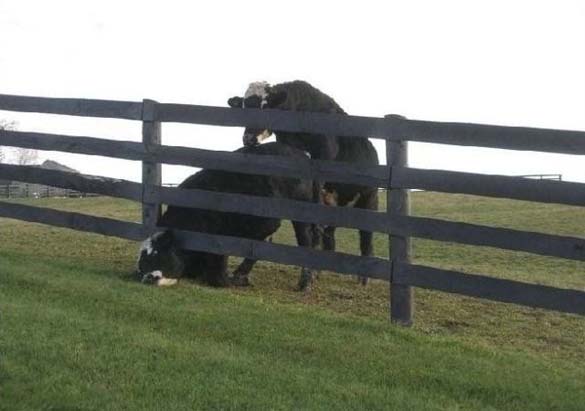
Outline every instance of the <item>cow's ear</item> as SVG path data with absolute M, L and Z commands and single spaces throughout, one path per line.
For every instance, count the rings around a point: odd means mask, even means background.
M 286 101 L 287 97 L 287 92 L 283 90 L 275 92 L 270 92 L 267 97 L 267 104 L 268 108 L 275 108 L 279 106 Z
M 228 99 L 228 105 L 233 108 L 243 108 L 243 98 L 241 97 L 235 96 Z

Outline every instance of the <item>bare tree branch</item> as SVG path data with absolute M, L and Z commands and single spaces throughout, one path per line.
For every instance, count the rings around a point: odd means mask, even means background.
M 0 118 L 0 129 L 9 130 L 14 130 L 16 127 L 16 122 L 12 121 L 2 120 Z M 5 148 L 1 146 L 0 147 L 0 163 L 4 163 L 6 156 Z
M 37 163 L 38 157 L 38 151 L 34 149 L 20 148 L 13 148 L 12 150 L 13 162 L 18 165 L 32 165 Z
M 9 150 L 11 151 L 6 150 L 6 148 L 0 146 L 0 163 L 5 162 L 8 156 L 6 152 L 10 152 L 11 162 L 20 165 L 31 165 L 36 163 L 38 159 L 38 151 L 33 149 L 21 148 L 16 147 Z M 17 126 L 17 122 L 13 121 L 0 120 L 0 129 L 9 130 L 15 130 Z

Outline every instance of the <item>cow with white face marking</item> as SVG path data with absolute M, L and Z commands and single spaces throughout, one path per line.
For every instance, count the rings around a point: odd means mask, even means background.
M 233 97 L 228 100 L 228 105 L 233 108 L 274 109 L 296 111 L 303 111 L 345 114 L 335 101 L 306 82 L 300 81 L 296 81 L 272 86 L 265 82 L 256 82 L 250 84 L 243 97 Z M 302 133 L 294 133 L 263 129 L 246 128 L 243 137 L 243 142 L 245 146 L 257 145 L 275 133 L 277 141 L 298 148 L 311 154 L 311 158 L 333 160 L 337 157 L 340 148 L 338 138 L 334 136 L 327 136 Z
M 363 165 L 378 165 L 379 161 L 376 150 L 368 139 L 340 136 L 329 136 L 316 134 L 288 132 L 273 130 L 245 128 L 243 143 L 249 147 L 259 144 L 274 133 L 278 142 L 289 145 L 308 152 L 313 159 L 340 161 Z M 233 97 L 228 100 L 228 105 L 233 108 L 249 109 L 247 108 L 346 114 L 342 108 L 330 97 L 306 82 L 297 80 L 272 86 L 265 82 L 251 83 L 243 97 Z M 371 210 L 378 210 L 378 187 L 373 187 L 327 182 L 316 182 L 312 201 L 323 203 L 323 192 L 335 194 L 335 205 L 353 207 Z M 360 230 L 360 253 L 365 256 L 373 256 L 373 237 L 371 232 Z M 326 250 L 335 250 L 335 227 L 325 227 L 323 234 L 323 245 Z M 368 278 L 362 277 L 359 282 L 366 284 Z M 316 236 L 313 241 L 317 241 Z
M 169 206 L 157 224 L 162 229 L 146 240 L 141 247 L 138 260 L 138 272 L 144 282 L 161 285 L 172 281 L 173 277 L 192 277 L 214 286 L 228 286 L 227 256 L 204 252 L 184 250 L 173 234 L 173 229 L 244 238 L 263 241 L 276 232 L 281 223 L 280 219 L 254 216 L 236 213 L 174 206 Z M 195 189 L 306 201 L 312 201 L 313 185 L 312 181 L 281 177 L 244 174 L 214 170 L 203 170 L 186 179 L 179 187 L 183 189 Z M 262 145 L 242 148 L 236 151 L 243 154 L 281 156 L 307 158 L 304 152 L 280 143 L 268 143 Z M 292 221 L 298 245 L 305 247 L 312 247 L 310 224 Z M 245 259 L 235 271 L 231 283 L 238 285 L 247 285 L 249 273 L 256 261 L 251 259 Z M 311 285 L 313 277 L 310 270 L 302 269 L 298 287 L 303 290 Z

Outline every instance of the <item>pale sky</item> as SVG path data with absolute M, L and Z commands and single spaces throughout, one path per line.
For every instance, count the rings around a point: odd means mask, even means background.
M 402 1 L 216 1 L 150 1 L 0 0 L 0 94 L 91 98 L 141 101 L 144 97 L 164 102 L 224 106 L 229 97 L 242 94 L 251 81 L 265 80 L 274 83 L 303 78 L 331 96 L 350 114 L 374 116 L 396 113 L 415 119 L 585 130 L 585 2 L 576 0 Z M 585 181 L 584 157 L 411 143 L 410 166 L 509 175 L 559 173 L 568 181 Z M 47 132 L 140 141 L 141 126 L 139 122 L 0 112 L 0 119 L 18 121 L 18 130 Z M 232 151 L 240 146 L 243 129 L 164 124 L 162 143 Z M 140 163 L 95 157 L 41 152 L 41 159 L 52 158 L 85 173 L 140 180 Z M 166 165 L 163 170 L 164 183 L 177 183 L 194 170 Z M 385 159 L 382 141 L 377 143 L 382 163 Z

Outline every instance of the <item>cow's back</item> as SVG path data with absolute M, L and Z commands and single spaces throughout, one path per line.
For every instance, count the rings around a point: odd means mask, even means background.
M 245 174 L 228 171 L 204 169 L 189 177 L 178 186 L 182 189 L 196 189 L 219 192 L 242 194 L 254 196 L 276 198 L 287 198 L 304 201 L 312 201 L 312 181 L 274 176 Z M 159 222 L 160 226 L 185 230 L 206 232 L 212 234 L 229 235 L 253 238 L 261 226 L 263 232 L 276 231 L 281 223 L 278 219 L 192 208 L 169 206 Z M 307 159 L 305 153 L 292 147 L 277 143 L 268 143 L 257 146 L 245 147 L 235 151 L 242 154 L 282 156 Z

